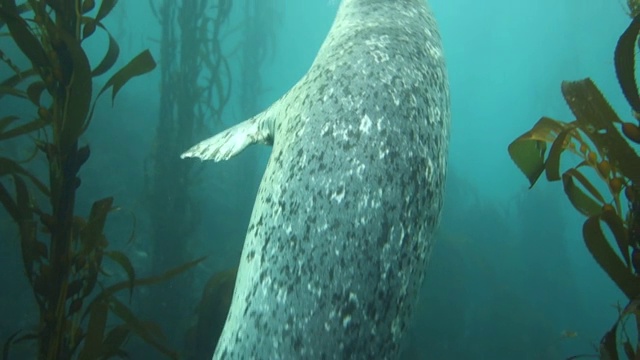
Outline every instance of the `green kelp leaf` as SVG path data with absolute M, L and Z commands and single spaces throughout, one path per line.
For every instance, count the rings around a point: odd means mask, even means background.
M 93 104 L 85 127 L 85 131 L 88 126 L 93 114 L 98 98 L 107 90 L 113 86 L 112 99 L 112 106 L 118 92 L 128 81 L 134 77 L 142 75 L 149 72 L 155 68 L 156 64 L 149 50 L 145 50 L 133 59 L 109 79 L 106 84 L 102 87 Z
M 99 21 L 103 20 L 113 9 L 117 3 L 119 1 L 117 0 L 102 0 L 101 4 L 96 17 L 96 20 Z
M 111 87 L 113 87 L 112 102 L 114 101 L 117 94 L 122 87 L 132 78 L 149 72 L 155 68 L 156 64 L 149 50 L 145 50 L 133 59 L 126 65 L 122 68 L 108 80 L 99 93 L 98 96 Z
M 640 158 L 614 125 L 614 123 L 621 121 L 602 94 L 589 78 L 574 82 L 563 82 L 562 87 L 563 94 L 572 111 L 577 118 L 576 123 L 595 145 L 601 156 L 609 158 L 611 165 L 633 182 L 640 183 Z
M 587 195 L 577 186 L 575 184 L 573 180 L 574 177 L 572 172 L 566 172 L 562 175 L 563 187 L 565 192 L 574 207 L 581 213 L 586 216 L 592 216 L 600 214 L 602 210 L 602 204 L 598 204 L 594 199 Z
M 0 21 L 5 22 L 8 27 L 12 37 L 16 44 L 20 49 L 30 60 L 34 67 L 49 67 L 49 61 L 44 50 L 36 36 L 31 32 L 27 23 L 19 14 L 19 10 L 14 1 L 3 1 L 0 7 Z
M 528 141 L 517 139 L 509 145 L 508 150 L 512 160 L 524 174 L 530 182 L 530 188 L 533 187 L 540 176 L 544 171 L 545 167 L 544 157 L 547 145 L 544 141 L 528 140 Z
M 583 235 L 587 248 L 600 266 L 616 284 L 621 291 L 630 299 L 632 299 L 640 295 L 640 279 L 632 274 L 616 254 L 603 234 L 600 224 L 600 216 L 596 215 L 588 218 L 583 225 Z
M 565 173 L 569 176 L 571 176 L 580 182 L 580 183 L 597 201 L 601 203 L 606 203 L 604 198 L 597 189 L 578 169 L 579 165 L 578 167 L 569 169 Z M 580 163 L 584 165 L 587 163 Z
M 533 128 L 519 137 L 510 144 L 508 150 L 511 157 L 514 162 L 527 177 L 532 187 L 545 169 L 545 154 L 547 147 L 547 143 L 553 143 L 558 135 L 572 124 L 567 124 L 545 117 L 543 117 L 535 124 Z
M 602 212 L 600 216 L 601 220 L 605 222 L 608 226 L 615 238 L 616 243 L 626 265 L 630 272 L 632 271 L 630 258 L 629 247 L 628 232 L 625 226 L 624 222 L 616 212 L 612 210 L 607 210 Z
M 173 268 L 159 275 L 143 278 L 137 278 L 134 282 L 134 286 L 144 286 L 157 284 L 166 281 L 171 278 L 182 273 L 195 266 L 207 258 L 206 257 L 202 257 Z M 94 298 L 93 302 L 101 301 L 112 297 L 116 293 L 124 289 L 129 288 L 129 281 L 124 281 L 110 286 L 106 288 Z M 83 316 L 86 316 L 86 312 Z
M 27 134 L 41 129 L 50 123 L 46 121 L 41 119 L 36 119 L 29 122 L 19 126 L 13 128 L 6 131 L 0 132 L 0 141 L 5 140 Z
M 630 24 L 619 39 L 615 51 L 615 68 L 618 81 L 622 89 L 623 93 L 629 104 L 636 113 L 640 113 L 640 98 L 636 81 L 635 72 L 635 62 L 636 42 L 640 29 L 640 16 L 636 16 L 632 20 Z
M 91 306 L 87 308 L 90 312 L 89 323 L 88 322 L 87 333 L 84 342 L 84 346 L 79 355 L 79 360 L 88 360 L 99 359 L 102 353 L 102 347 L 104 334 L 108 316 L 109 304 L 103 301 L 99 301 L 91 304 Z
M 0 157 L 0 177 L 8 175 L 20 175 L 26 177 L 45 195 L 49 196 L 50 192 L 46 185 L 39 180 L 33 175 L 28 171 L 21 166 L 16 162 L 8 158 Z
M 66 114 L 63 123 L 61 137 L 61 146 L 64 148 L 69 148 L 76 142 L 85 129 L 85 126 L 91 105 L 92 93 L 92 84 L 91 71 L 89 61 L 79 41 L 66 32 L 59 30 L 58 32 L 67 47 L 73 66 L 70 82 L 67 88 L 67 104 L 65 108 Z
M 30 101 L 35 105 L 39 107 L 40 105 L 40 99 L 43 92 L 46 88 L 44 82 L 40 81 L 36 81 L 32 83 L 31 83 L 28 88 L 27 90 L 27 94 Z
M 109 41 L 108 44 L 108 49 L 104 57 L 101 61 L 95 68 L 92 72 L 92 76 L 95 77 L 103 74 L 110 70 L 116 62 L 119 56 L 120 52 L 120 48 L 115 39 L 111 34 L 102 24 L 98 23 L 101 28 L 104 29 L 108 36 Z
M 130 302 L 133 294 L 134 283 L 135 281 L 135 270 L 130 260 L 124 253 L 117 251 L 111 251 L 104 254 L 117 263 L 126 271 L 129 281 L 129 285 L 130 295 L 129 300 Z
M 163 354 L 172 359 L 178 359 L 178 353 L 163 345 L 163 338 L 157 338 L 145 323 L 139 320 L 127 306 L 123 304 L 114 297 L 110 298 L 110 308 L 113 313 L 126 323 L 130 330 L 147 343 Z
M 561 131 L 553 142 L 549 152 L 549 154 L 545 163 L 546 176 L 548 181 L 556 181 L 560 180 L 560 157 L 562 153 L 568 145 L 571 140 L 570 134 L 575 130 L 572 128 L 566 128 Z

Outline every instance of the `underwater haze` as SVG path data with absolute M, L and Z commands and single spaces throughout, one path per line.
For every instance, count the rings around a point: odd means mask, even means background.
M 0 159 L 0 178 L 0 312 L 0 333 L 6 359 L 88 359 L 105 357 L 210 359 L 227 313 L 244 238 L 260 181 L 270 154 L 270 146 L 254 145 L 229 161 L 220 163 L 180 160 L 180 154 L 194 144 L 265 109 L 290 89 L 307 72 L 335 17 L 340 2 L 324 0 L 193 0 L 97 1 L 84 17 L 98 19 L 102 2 L 114 4 L 101 22 L 118 44 L 119 56 L 104 75 L 93 77 L 93 98 L 104 85 L 109 89 L 96 101 L 93 117 L 74 145 L 59 145 L 71 155 L 65 157 L 43 144 L 59 141 L 47 121 L 16 137 L 6 132 L 55 111 L 56 96 L 42 95 L 34 106 L 31 95 L 40 86 L 8 78 L 31 67 L 30 57 L 19 46 L 9 4 L 41 4 L 46 2 L 2 0 L 0 12 Z M 627 3 L 622 0 L 484 0 L 429 0 L 440 28 L 450 84 L 452 120 L 446 193 L 442 218 L 415 312 L 400 355 L 402 359 L 533 359 L 604 358 L 611 346 L 598 346 L 631 299 L 585 244 L 582 227 L 587 217 L 573 206 L 560 181 L 548 181 L 544 173 L 533 187 L 511 157 L 507 147 L 544 116 L 568 123 L 576 119 L 561 90 L 562 82 L 591 78 L 623 122 L 636 121 L 618 80 L 614 52 L 619 39 L 632 22 Z M 633 251 L 634 218 L 627 218 L 627 197 L 620 195 L 619 214 L 628 244 L 620 245 L 612 231 L 604 231 L 619 263 L 623 249 Z M 108 53 L 110 39 L 100 26 L 81 43 L 93 70 Z M 110 77 L 147 49 L 157 65 L 138 66 L 139 74 L 129 76 L 113 100 Z M 595 173 L 584 171 L 607 202 L 615 206 L 615 196 Z M 42 35 L 50 31 L 27 5 L 18 12 Z M 627 316 L 626 334 L 634 354 L 638 338 L 634 316 Z M 617 332 L 617 358 L 630 359 L 621 322 Z M 566 152 L 560 163 L 561 173 L 580 164 L 580 156 Z M 68 225 L 66 247 L 53 244 L 56 232 Z M 625 281 L 633 289 L 640 286 L 631 264 Z M 68 162 L 83 156 L 83 148 L 91 149 L 86 162 Z M 52 203 L 51 193 L 74 194 Z M 50 191 L 41 191 L 31 177 L 39 178 Z M 43 46 L 47 55 L 60 49 Z M 623 174 L 630 189 L 633 178 Z M 63 38 L 64 49 L 75 49 Z M 50 176 L 67 180 L 51 183 Z M 628 142 L 637 153 L 638 142 Z

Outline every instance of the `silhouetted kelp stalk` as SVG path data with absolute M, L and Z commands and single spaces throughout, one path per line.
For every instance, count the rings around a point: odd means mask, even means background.
M 139 320 L 114 294 L 127 289 L 131 298 L 133 287 L 161 282 L 195 265 L 199 259 L 155 277 L 138 279 L 128 256 L 118 251 L 108 250 L 108 242 L 104 234 L 105 221 L 113 208 L 113 198 L 109 197 L 94 202 L 88 217 L 84 218 L 75 214 L 76 192 L 81 183 L 78 172 L 90 156 L 89 145 L 79 146 L 78 141 L 90 124 L 97 99 L 108 90 L 112 88 L 112 102 L 120 89 L 132 78 L 155 69 L 155 63 L 149 51 L 142 52 L 109 78 L 96 96 L 92 96 L 93 78 L 106 73 L 113 67 L 119 55 L 119 47 L 102 22 L 116 4 L 117 0 L 103 0 L 96 3 L 92 0 L 30 0 L 17 4 L 15 0 L 0 0 L 0 30 L 9 29 L 2 38 L 12 40 L 29 61 L 30 67 L 23 69 L 3 52 L 0 58 L 15 74 L 0 81 L 0 97 L 8 96 L 33 103 L 35 119 L 25 119 L 9 114 L 0 114 L 0 141 L 31 138 L 48 165 L 48 178 L 42 180 L 21 164 L 27 162 L 0 156 L 0 202 L 18 225 L 25 273 L 34 293 L 40 315 L 37 329 L 33 331 L 18 331 L 5 342 L 2 359 L 8 359 L 11 345 L 27 341 L 37 341 L 38 359 L 96 359 L 127 356 L 122 346 L 132 332 L 169 357 L 177 358 L 176 353 L 164 346 L 161 334 L 153 324 Z M 99 27 L 109 35 L 106 53 L 97 66 L 92 69 L 82 44 Z M 121 266 L 127 276 L 126 281 L 110 285 L 101 283 L 104 256 Z M 108 319 L 110 313 L 115 315 L 123 321 L 114 327 Z
M 615 52 L 615 71 L 624 95 L 633 111 L 635 122 L 622 122 L 594 83 L 589 78 L 579 81 L 562 83 L 562 93 L 577 120 L 567 123 L 543 117 L 532 128 L 509 145 L 509 152 L 512 159 L 529 180 L 532 187 L 544 172 L 548 181 L 562 180 L 564 191 L 575 208 L 587 218 L 583 226 L 583 236 L 586 246 L 597 262 L 629 300 L 627 305 L 620 309 L 618 319 L 601 340 L 598 351 L 602 359 L 619 359 L 619 342 L 625 356 L 629 359 L 636 359 L 640 354 L 638 335 L 634 342 L 624 327 L 629 316 L 636 321 L 636 329 L 640 328 L 640 158 L 630 143 L 640 144 L 640 98 L 634 70 L 637 39 L 640 32 L 640 17 L 635 10 L 639 8 L 636 1 L 629 1 L 630 12 L 636 15 L 629 26 L 619 39 Z M 565 150 L 578 156 L 581 162 L 560 174 L 560 157 Z M 587 169 L 605 184 L 609 194 L 605 197 L 584 173 Z M 602 223 L 606 224 L 614 239 L 611 243 L 603 232 Z
M 145 162 L 145 187 L 151 227 L 152 269 L 159 269 L 186 261 L 192 255 L 193 231 L 197 229 L 202 215 L 196 199 L 191 193 L 191 187 L 203 167 L 198 163 L 180 160 L 180 154 L 193 143 L 199 140 L 209 124 L 220 124 L 222 114 L 230 98 L 231 72 L 227 59 L 221 48 L 223 29 L 231 10 L 232 0 L 166 0 L 159 2 L 148 2 L 161 25 L 160 54 L 160 108 L 153 149 Z M 147 315 L 159 318 L 162 323 L 171 324 L 173 333 L 168 334 L 173 341 L 181 340 L 187 330 L 191 296 L 185 294 L 195 294 L 192 281 L 188 280 L 171 285 L 171 289 L 157 287 L 148 292 L 149 299 L 163 298 L 145 309 Z

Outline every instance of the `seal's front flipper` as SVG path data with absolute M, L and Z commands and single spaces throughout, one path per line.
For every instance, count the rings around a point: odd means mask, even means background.
M 261 143 L 271 145 L 273 142 L 273 119 L 267 110 L 220 133 L 197 144 L 181 155 L 181 158 L 199 158 L 202 160 L 211 160 L 218 161 L 227 160 L 239 153 L 249 145 L 257 143 Z

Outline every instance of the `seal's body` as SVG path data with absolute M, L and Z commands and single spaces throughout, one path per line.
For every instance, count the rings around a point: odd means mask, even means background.
M 310 70 L 287 94 L 264 112 L 193 147 L 182 156 L 218 160 L 228 159 L 250 144 L 260 142 L 274 145 L 255 203 L 243 250 L 230 312 L 214 357 L 224 359 L 383 359 L 397 357 L 401 338 L 415 302 L 429 256 L 433 233 L 438 224 L 442 205 L 446 167 L 450 111 L 448 84 L 439 35 L 435 22 L 424 0 L 343 0 L 334 23 Z

